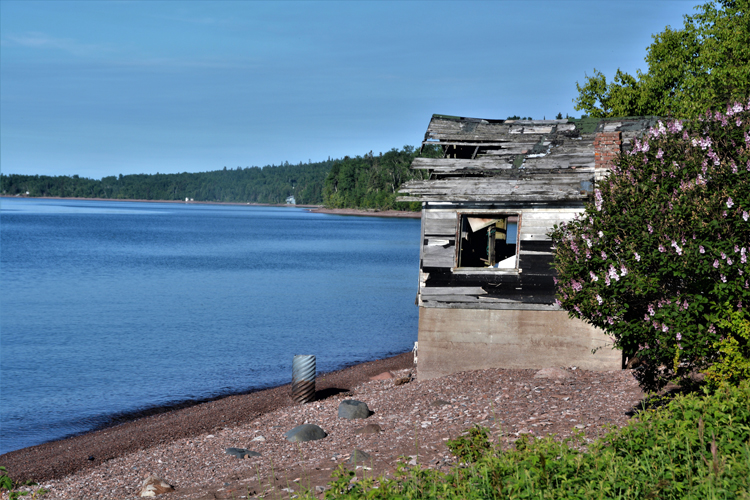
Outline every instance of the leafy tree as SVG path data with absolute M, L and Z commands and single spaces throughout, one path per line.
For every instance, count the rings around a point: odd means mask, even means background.
M 347 157 L 334 163 L 325 181 L 323 192 L 324 205 L 333 208 L 359 208 L 383 210 L 393 209 L 400 210 L 417 210 L 421 208 L 421 203 L 404 203 L 394 201 L 399 188 L 406 181 L 416 178 L 422 178 L 424 171 L 410 171 L 412 161 L 420 155 L 430 157 L 443 154 L 436 147 L 426 146 L 421 152 L 410 146 L 404 146 L 403 150 L 392 149 L 386 153 L 375 156 L 371 153 L 353 158 Z
M 631 151 L 616 158 L 610 175 L 596 186 L 594 202 L 575 221 L 555 227 L 551 235 L 557 250 L 555 260 L 558 300 L 568 313 L 605 330 L 629 357 L 637 356 L 643 363 L 636 372 L 643 386 L 650 389 L 663 386 L 672 376 L 687 376 L 691 370 L 702 369 L 721 357 L 721 338 L 739 332 L 728 327 L 727 312 L 738 312 L 747 319 L 750 302 L 750 266 L 747 262 L 750 246 L 750 103 L 731 105 L 725 113 L 706 114 L 691 122 L 670 121 L 650 130 L 642 140 L 636 139 Z
M 587 76 L 584 85 L 576 84 L 579 95 L 574 100 L 576 110 L 582 110 L 595 117 L 658 115 L 690 118 L 698 116 L 708 108 L 718 108 L 731 101 L 745 98 L 750 92 L 750 0 L 718 0 L 696 7 L 697 14 L 684 17 L 683 29 L 674 30 L 667 26 L 664 31 L 653 36 L 654 42 L 649 46 L 646 58 L 648 70 L 645 74 L 639 70 L 635 77 L 618 69 L 612 81 L 608 82 L 606 76 L 595 69 L 592 76 Z

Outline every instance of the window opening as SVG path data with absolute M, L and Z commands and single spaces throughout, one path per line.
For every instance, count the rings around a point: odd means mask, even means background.
M 515 269 L 517 265 L 518 215 L 494 215 L 487 217 L 488 214 L 461 214 L 461 230 L 458 260 L 458 268 L 484 268 Z

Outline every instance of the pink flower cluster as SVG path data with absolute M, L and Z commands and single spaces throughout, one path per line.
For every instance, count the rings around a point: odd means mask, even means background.
M 712 141 L 710 137 L 706 137 L 705 139 L 703 138 L 693 138 L 692 140 L 692 144 L 694 147 L 699 146 L 704 150 L 708 148 L 712 145 Z

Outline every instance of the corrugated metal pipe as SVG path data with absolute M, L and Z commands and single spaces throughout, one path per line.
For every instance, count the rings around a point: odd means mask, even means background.
M 295 355 L 293 361 L 292 388 L 292 397 L 296 402 L 305 403 L 314 399 L 315 395 L 316 359 L 315 355 Z

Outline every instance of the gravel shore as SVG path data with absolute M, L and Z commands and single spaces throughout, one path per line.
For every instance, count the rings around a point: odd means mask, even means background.
M 412 357 L 410 353 L 359 365 L 317 377 L 318 400 L 303 405 L 292 403 L 287 386 L 229 398 L 146 418 L 65 440 L 20 450 L 0 456 L 0 464 L 7 467 L 12 477 L 35 480 L 49 490 L 44 499 L 114 499 L 137 498 L 142 481 L 153 473 L 175 487 L 175 491 L 163 496 L 170 499 L 251 498 L 271 491 L 284 497 L 301 488 L 325 487 L 333 470 L 342 465 L 356 470 L 357 476 L 392 474 L 399 459 L 437 469 L 449 467 L 453 459 L 444 443 L 477 422 L 491 429 L 494 436 L 507 445 L 523 434 L 568 436 L 581 430 L 589 441 L 602 434 L 608 425 L 624 425 L 643 396 L 630 371 L 592 372 L 568 368 L 541 379 L 538 370 L 513 370 L 493 369 L 461 373 L 426 381 L 412 380 Z M 287 442 L 283 433 L 302 423 L 317 424 L 329 435 L 322 440 L 300 443 Z M 347 398 L 365 402 L 373 413 L 368 419 L 350 420 L 338 418 L 338 405 Z M 249 449 L 261 453 L 259 457 L 240 459 L 225 453 L 229 447 Z M 347 462 L 355 449 L 369 453 L 369 461 L 356 467 Z M 388 371 L 393 378 L 370 380 L 372 376 Z

